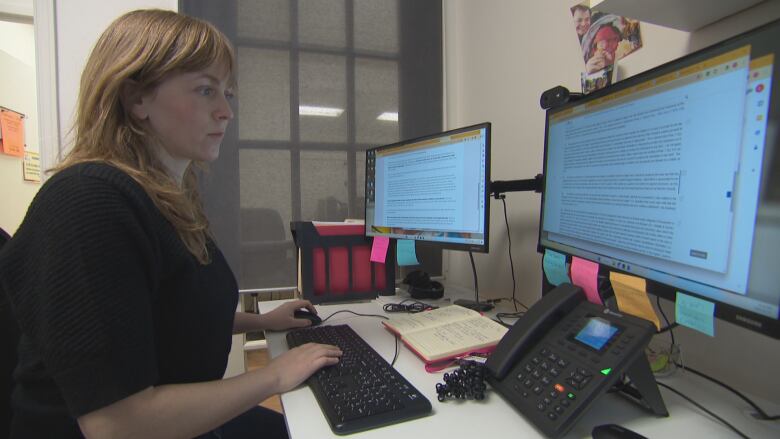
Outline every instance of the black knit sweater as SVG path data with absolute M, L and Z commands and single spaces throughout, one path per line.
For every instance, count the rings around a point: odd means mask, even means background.
M 13 437 L 82 437 L 74 419 L 151 386 L 221 379 L 231 345 L 231 332 L 237 300 L 237 283 L 222 254 L 213 244 L 208 245 L 213 262 L 204 266 L 197 262 L 139 184 L 118 169 L 104 164 L 82 164 L 66 169 L 50 179 L 37 194 L 15 236 L 0 252 L 0 287 L 9 298 L 22 333 L 19 345 L 19 361 L 15 374 Z

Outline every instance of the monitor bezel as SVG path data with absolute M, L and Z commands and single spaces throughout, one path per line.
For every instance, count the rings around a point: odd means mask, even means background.
M 481 129 L 485 129 L 485 164 L 484 219 L 485 228 L 484 233 L 485 239 L 483 244 L 458 243 L 430 240 L 420 240 L 419 242 L 445 249 L 484 253 L 489 253 L 490 206 L 490 182 L 492 130 L 492 126 L 490 122 L 481 123 L 408 139 L 394 143 L 366 149 L 366 162 L 369 158 L 369 151 L 379 151 L 401 147 L 430 139 Z M 385 236 L 377 233 L 369 233 L 368 212 L 368 199 L 364 204 L 365 232 L 366 236 Z M 365 168 L 365 184 L 369 182 L 368 177 L 369 167 L 367 162 Z M 366 195 L 369 189 L 366 188 Z
M 551 115 L 578 105 L 607 96 L 645 81 L 696 63 L 720 53 L 742 46 L 748 39 L 772 27 L 780 28 L 780 20 L 776 20 L 720 42 L 701 49 L 625 79 L 602 89 L 593 92 L 581 98 L 547 110 L 545 117 L 544 150 L 543 167 L 546 174 L 548 157 L 549 124 Z M 780 316 L 773 318 L 692 292 L 650 279 L 646 279 L 648 293 L 674 302 L 678 292 L 715 303 L 715 317 L 775 339 L 780 339 Z M 546 180 L 543 176 L 540 204 L 537 251 L 542 254 L 547 248 L 571 256 L 576 256 L 599 263 L 597 254 L 563 245 L 546 245 L 542 243 L 545 199 Z M 775 54 L 775 66 L 772 77 L 780 78 L 780 49 Z M 780 101 L 780 82 L 773 80 L 772 99 Z M 632 275 L 636 275 L 614 267 L 599 264 L 610 271 Z M 769 121 L 780 119 L 780 115 L 769 114 Z M 770 138 L 768 125 L 766 136 Z

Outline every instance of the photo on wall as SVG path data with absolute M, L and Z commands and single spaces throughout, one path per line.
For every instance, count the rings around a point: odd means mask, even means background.
M 613 80 L 613 75 L 616 69 L 616 64 L 612 64 L 601 70 L 589 74 L 585 72 L 581 73 L 582 91 L 583 94 L 588 94 L 594 91 L 605 87 L 612 84 Z
M 585 71 L 582 75 L 583 93 L 587 93 L 610 84 L 614 75 L 616 62 L 641 48 L 642 42 L 639 21 L 609 13 L 602 13 L 592 10 L 589 0 L 575 5 L 570 8 L 575 29 L 581 47 L 583 59 L 585 63 Z M 598 87 L 591 89 L 586 89 L 586 84 Z

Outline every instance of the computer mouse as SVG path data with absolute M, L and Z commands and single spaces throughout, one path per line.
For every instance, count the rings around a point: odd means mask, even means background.
M 638 433 L 616 424 L 605 424 L 594 427 L 591 434 L 593 439 L 647 439 L 646 437 Z
M 300 309 L 294 311 L 294 318 L 299 319 L 305 319 L 311 321 L 311 326 L 315 326 L 321 324 L 322 320 L 319 316 L 307 310 Z

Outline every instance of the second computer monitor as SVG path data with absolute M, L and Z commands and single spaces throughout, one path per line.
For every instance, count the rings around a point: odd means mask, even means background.
M 366 235 L 434 242 L 444 248 L 483 252 L 488 252 L 490 157 L 490 122 L 471 126 L 370 149 L 366 153 Z
M 645 278 L 647 291 L 676 302 L 677 310 L 696 309 L 702 325 L 713 315 L 780 340 L 780 273 L 776 267 L 780 241 L 780 145 L 778 138 L 780 107 L 778 56 L 780 49 L 780 20 L 639 74 L 573 102 L 548 110 L 545 146 L 545 179 L 539 247 L 597 262 L 612 271 Z

